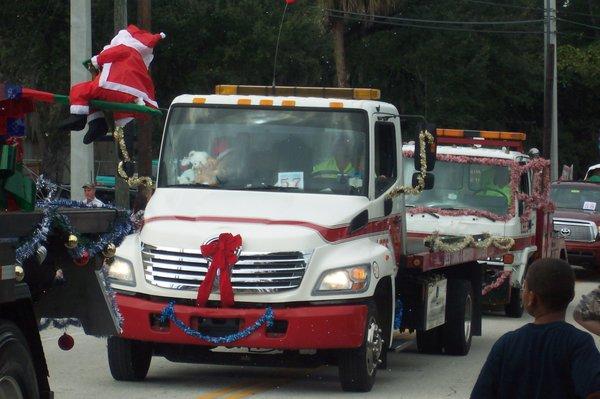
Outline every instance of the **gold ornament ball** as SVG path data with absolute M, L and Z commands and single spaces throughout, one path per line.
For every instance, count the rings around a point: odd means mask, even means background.
M 78 242 L 78 239 L 76 235 L 72 234 L 70 234 L 65 245 L 67 248 L 72 249 L 76 247 Z
M 107 245 L 103 252 L 103 256 L 106 258 L 112 258 L 114 257 L 116 252 L 116 248 L 115 244 L 111 243 Z
M 21 282 L 24 278 L 25 277 L 25 273 L 23 267 L 19 265 L 16 265 L 15 268 L 15 278 L 17 282 Z

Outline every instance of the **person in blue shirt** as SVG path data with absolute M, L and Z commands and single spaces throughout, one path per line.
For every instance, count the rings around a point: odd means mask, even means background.
M 521 398 L 536 399 L 600 398 L 600 355 L 591 335 L 565 322 L 565 313 L 568 305 L 574 298 L 574 275 L 569 264 L 563 260 L 553 259 L 542 259 L 533 262 L 530 266 L 525 279 L 522 294 L 525 310 L 534 317 L 534 322 L 504 335 L 494 344 L 482 369 L 471 394 L 472 399 L 510 398 L 515 399 Z

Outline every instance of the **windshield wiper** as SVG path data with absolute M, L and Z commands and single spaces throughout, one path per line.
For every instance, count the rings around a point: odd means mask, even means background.
M 218 186 L 209 184 L 201 183 L 191 183 L 187 184 L 174 184 L 166 185 L 166 188 L 205 188 L 216 189 L 221 188 Z
M 258 186 L 249 186 L 243 187 L 229 188 L 232 189 L 238 190 L 255 191 L 297 191 L 301 189 L 297 187 L 287 187 L 272 185 L 260 185 Z
M 433 216 L 438 219 L 440 218 L 440 216 L 432 210 L 428 208 L 424 208 L 423 211 L 424 212 Z

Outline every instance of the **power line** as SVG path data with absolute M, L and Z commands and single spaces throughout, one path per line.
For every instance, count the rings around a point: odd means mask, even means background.
M 486 5 L 498 7 L 512 8 L 530 10 L 538 10 L 545 11 L 545 8 L 537 7 L 522 6 L 509 4 L 496 3 L 494 2 L 479 0 L 464 0 L 473 3 Z
M 486 5 L 498 7 L 512 8 L 528 10 L 541 11 L 546 12 L 546 8 L 542 7 L 538 7 L 522 6 L 509 4 L 497 3 L 489 1 L 479 0 L 465 0 L 465 1 L 473 3 Z M 568 14 L 584 16 L 592 18 L 600 18 L 600 15 L 595 15 L 576 11 L 556 9 L 557 13 L 562 14 Z
M 323 9 L 326 11 L 332 13 L 341 13 L 346 15 L 363 16 L 373 18 L 385 18 L 389 20 L 407 22 L 409 22 L 439 24 L 462 25 L 502 25 L 525 24 L 530 24 L 543 22 L 543 19 L 525 20 L 490 21 L 455 21 L 441 20 L 419 19 L 399 17 L 386 16 L 362 13 L 331 9 Z
M 560 21 L 572 24 L 590 28 L 593 29 L 600 30 L 600 26 L 596 25 L 591 25 L 574 21 L 566 19 L 561 18 L 557 18 L 558 21 Z
M 483 33 L 521 34 L 542 34 L 544 31 L 532 31 L 496 30 L 448 27 L 425 25 L 420 25 L 411 23 L 388 21 L 384 19 L 387 17 L 376 16 L 380 19 L 371 19 L 371 15 L 363 14 L 365 16 L 348 16 L 343 10 L 336 13 L 331 13 L 331 16 L 335 18 L 347 18 L 351 20 L 362 22 L 377 23 L 387 25 L 405 27 L 423 29 L 449 31 L 474 32 Z

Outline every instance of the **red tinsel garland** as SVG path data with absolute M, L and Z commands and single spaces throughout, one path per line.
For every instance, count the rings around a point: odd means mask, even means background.
M 535 158 L 523 165 L 513 160 L 483 157 L 477 157 L 442 154 L 437 154 L 436 158 L 438 161 L 463 164 L 475 164 L 510 167 L 510 173 L 511 202 L 507 214 L 500 215 L 489 211 L 474 209 L 444 210 L 439 208 L 417 207 L 408 210 L 408 214 L 417 214 L 431 212 L 444 216 L 469 216 L 482 217 L 497 221 L 505 222 L 515 217 L 515 200 L 521 200 L 524 204 L 524 211 L 520 219 L 522 223 L 530 220 L 531 211 L 535 209 L 542 209 L 548 212 L 554 211 L 554 205 L 550 199 L 550 176 L 547 168 L 551 161 L 541 158 Z M 518 192 L 522 173 L 533 170 L 532 195 Z M 413 157 L 414 151 L 403 151 L 404 157 Z
M 499 275 L 496 280 L 488 285 L 485 286 L 482 290 L 482 295 L 486 295 L 491 291 L 498 288 L 503 285 L 506 280 L 506 279 L 510 277 L 512 272 L 510 271 L 502 271 Z

